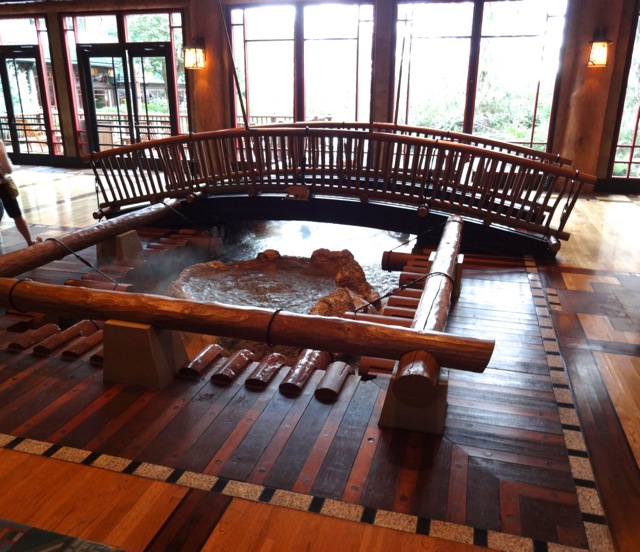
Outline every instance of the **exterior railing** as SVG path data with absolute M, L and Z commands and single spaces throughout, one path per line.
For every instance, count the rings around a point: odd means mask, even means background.
M 417 137 L 394 131 L 389 127 L 386 132 L 307 127 L 303 128 L 278 126 L 227 130 L 172 137 L 96 153 L 88 157 L 94 169 L 101 197 L 98 217 L 122 207 L 157 202 L 169 197 L 233 195 L 259 196 L 273 194 L 284 194 L 305 199 L 314 197 L 355 198 L 363 202 L 378 202 L 413 207 L 422 215 L 431 210 L 458 214 L 490 224 L 498 225 L 552 239 L 568 239 L 564 228 L 573 207 L 584 187 L 595 184 L 595 177 L 578 173 L 556 163 L 449 140 Z

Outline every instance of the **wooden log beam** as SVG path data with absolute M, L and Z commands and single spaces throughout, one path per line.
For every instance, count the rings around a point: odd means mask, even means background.
M 262 342 L 335 352 L 398 359 L 407 352 L 421 350 L 429 352 L 444 366 L 480 373 L 486 368 L 494 347 L 493 341 L 457 336 L 439 332 L 428 332 L 340 318 L 300 314 L 255 307 L 234 306 L 212 303 L 201 303 L 154 295 L 90 289 L 78 287 L 59 286 L 22 280 L 0 278 L 0 305 L 21 311 L 54 312 L 60 316 L 104 320 L 113 319 L 152 325 L 157 328 L 169 329 L 211 335 L 242 338 Z
M 446 326 L 456 274 L 456 261 L 459 253 L 463 222 L 459 216 L 450 216 L 445 226 L 424 289 L 411 327 L 419 331 L 443 331 Z M 412 405 L 417 405 L 420 400 L 429 400 L 435 395 L 441 364 L 426 350 L 417 355 L 413 352 L 405 353 L 401 358 L 392 385 L 392 390 L 398 399 Z
M 73 252 L 79 251 L 125 232 L 162 219 L 174 209 L 179 208 L 180 200 L 167 200 L 166 203 L 152 205 L 128 214 L 115 218 L 100 222 L 58 237 L 54 240 L 45 240 L 30 247 L 21 249 L 7 254 L 0 257 L 0 277 L 14 277 L 61 258 Z

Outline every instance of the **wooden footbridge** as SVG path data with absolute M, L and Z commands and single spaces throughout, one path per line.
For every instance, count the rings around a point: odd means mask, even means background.
M 478 225 L 469 225 L 466 234 L 472 235 L 474 227 L 506 230 L 509 235 L 525 236 L 555 252 L 569 235 L 564 229 L 576 200 L 585 189 L 594 185 L 596 178 L 568 168 L 570 161 L 552 154 L 464 134 L 388 124 L 334 124 L 322 122 L 225 130 L 172 137 L 92 154 L 86 158 L 94 169 L 100 198 L 96 218 L 115 216 L 124 210 L 169 199 L 185 200 L 184 211 L 201 225 L 239 218 L 309 220 L 346 223 L 419 234 L 440 214 L 457 214 Z

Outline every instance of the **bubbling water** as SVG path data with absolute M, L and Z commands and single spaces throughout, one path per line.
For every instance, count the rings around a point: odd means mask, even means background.
M 259 252 L 269 249 L 277 250 L 284 256 L 308 257 L 312 251 L 323 248 L 331 250 L 349 250 L 362 268 L 370 285 L 382 295 L 398 285 L 398 273 L 385 271 L 381 267 L 382 253 L 387 250 L 410 252 L 413 245 L 408 235 L 368 228 L 324 223 L 289 221 L 269 221 L 248 223 L 232 236 L 225 238 L 225 253 L 221 259 L 225 263 L 254 259 Z M 297 274 L 293 279 L 294 288 L 300 293 L 310 296 L 310 302 L 315 298 L 321 297 L 323 293 L 316 295 L 311 293 L 312 286 L 305 281 L 304 276 L 297 282 Z M 302 297 L 291 300 L 291 304 L 306 300 Z M 292 309 L 288 306 L 279 308 Z M 243 301 L 235 304 L 245 304 Z
M 195 300 L 203 302 L 212 301 L 242 306 L 250 306 L 279 309 L 303 314 L 309 312 L 318 299 L 330 293 L 336 286 L 333 277 L 311 270 L 292 266 L 283 261 L 277 271 L 239 270 L 220 271 L 206 277 L 192 277 L 183 284 L 183 292 Z

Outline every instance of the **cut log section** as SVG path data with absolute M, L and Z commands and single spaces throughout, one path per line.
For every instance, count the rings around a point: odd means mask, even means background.
M 210 344 L 205 347 L 198 355 L 185 366 L 181 367 L 178 371 L 179 375 L 191 378 L 198 378 L 208 369 L 221 357 L 228 357 L 229 353 L 221 346 L 217 344 Z
M 250 363 L 256 360 L 254 353 L 247 349 L 242 349 L 235 352 L 211 377 L 212 382 L 218 385 L 229 385 L 245 370 Z
M 286 396 L 293 397 L 299 396 L 312 373 L 317 369 L 324 369 L 331 363 L 333 359 L 331 354 L 325 351 L 306 349 L 299 356 L 296 362 L 278 388 L 282 394 Z
M 61 331 L 59 326 L 50 322 L 34 330 L 28 330 L 7 345 L 7 350 L 12 353 L 18 353 L 23 351 L 51 336 Z
M 327 368 L 325 373 L 314 393 L 315 397 L 322 402 L 330 403 L 336 401 L 343 386 L 348 376 L 354 373 L 353 369 L 349 364 L 339 361 L 331 363 Z
M 90 320 L 83 320 L 60 332 L 54 334 L 35 345 L 33 349 L 33 354 L 37 356 L 47 356 L 76 338 L 83 336 L 88 336 L 94 333 L 99 329 L 97 324 Z
M 245 381 L 245 385 L 248 389 L 256 391 L 262 391 L 266 388 L 275 375 L 286 362 L 286 357 L 279 353 L 275 352 L 267 355 L 260 361 L 258 365 Z
M 61 356 L 64 360 L 71 361 L 75 360 L 103 342 L 103 330 L 99 330 L 87 337 L 83 337 L 73 342 L 66 348 L 62 351 Z

